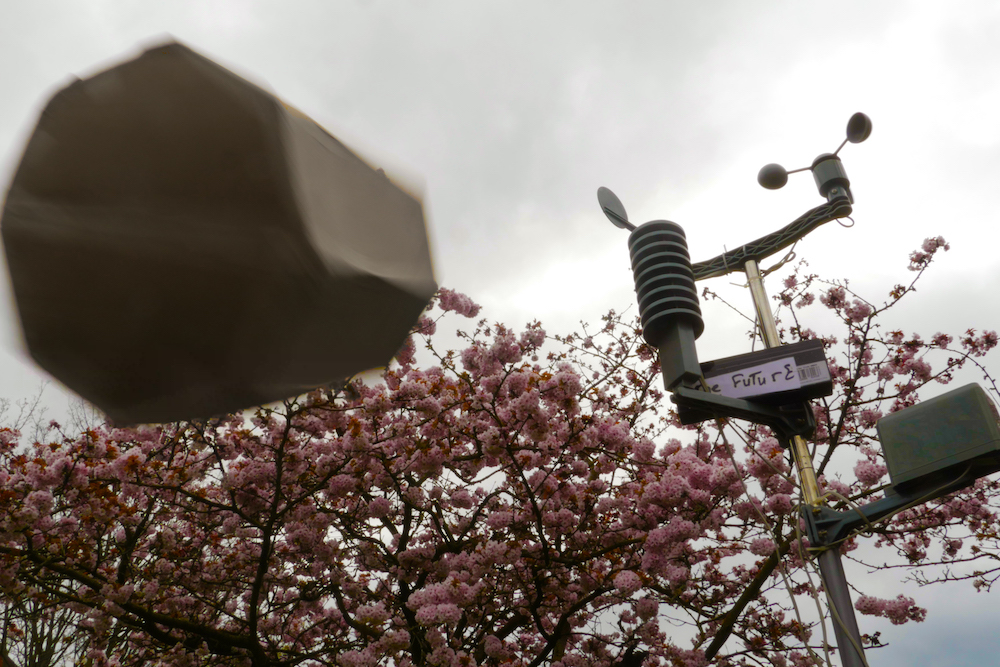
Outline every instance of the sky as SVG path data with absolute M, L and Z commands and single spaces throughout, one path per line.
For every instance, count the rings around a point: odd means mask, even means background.
M 8 184 L 43 104 L 71 76 L 85 77 L 166 40 L 177 39 L 301 109 L 364 157 L 422 190 L 438 281 L 482 303 L 485 317 L 517 327 L 538 318 L 551 333 L 565 333 L 609 310 L 635 309 L 625 232 L 609 224 L 596 204 L 599 185 L 616 191 L 634 223 L 663 218 L 683 225 L 694 261 L 706 259 L 773 231 L 822 201 L 808 173 L 793 174 L 783 190 L 767 191 L 756 185 L 757 170 L 768 162 L 796 169 L 840 145 L 850 114 L 863 110 L 875 124 L 870 140 L 840 151 L 856 200 L 853 228 L 828 223 L 801 242 L 795 252 L 822 276 L 850 279 L 852 288 L 875 299 L 906 277 L 907 254 L 929 236 L 943 235 L 951 245 L 913 301 L 895 314 L 894 325 L 930 334 L 1000 327 L 1000 309 L 992 293 L 1000 278 L 995 207 L 1000 153 L 1000 3 L 747 1 L 447 1 L 165 0 L 155 3 L 120 0 L 8 0 L 0 4 L 0 180 Z M 1000 615 L 996 598 L 962 587 L 914 590 L 849 567 L 848 575 L 860 591 L 912 595 L 931 609 L 927 623 L 898 628 L 861 617 L 863 632 L 879 631 L 892 645 L 873 654 L 881 667 L 990 663 L 1000 645 L 993 632 Z M 21 349 L 17 321 L 8 291 L 0 320 L 0 397 L 16 399 L 36 393 L 46 381 L 45 399 L 58 414 L 69 396 L 32 364 Z M 748 344 L 740 319 L 713 304 L 704 304 L 706 331 L 698 343 L 701 360 L 745 352 Z M 750 310 L 749 293 L 732 277 L 707 281 L 737 306 Z

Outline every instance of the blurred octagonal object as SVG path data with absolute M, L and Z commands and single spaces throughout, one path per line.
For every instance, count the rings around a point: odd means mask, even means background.
M 148 50 L 137 58 L 60 90 L 45 107 L 8 191 L 0 226 L 26 346 L 39 365 L 119 423 L 160 422 L 212 416 L 286 398 L 389 362 L 436 290 L 421 203 L 367 164 L 311 120 L 264 91 L 182 45 L 173 43 Z

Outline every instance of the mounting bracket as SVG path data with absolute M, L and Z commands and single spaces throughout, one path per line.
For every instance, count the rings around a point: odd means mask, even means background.
M 682 424 L 694 424 L 708 419 L 734 417 L 744 419 L 770 427 L 780 438 L 784 447 L 795 436 L 809 438 L 815 432 L 815 422 L 813 413 L 808 403 L 804 402 L 773 406 L 698 390 L 681 385 L 674 388 L 670 399 L 678 406 L 678 415 Z
M 838 511 L 825 506 L 802 506 L 801 512 L 806 525 L 806 533 L 812 548 L 824 549 L 836 545 L 864 526 L 875 523 L 905 509 L 960 490 L 973 484 L 978 477 L 969 466 L 953 481 L 942 486 L 921 488 L 902 491 L 890 486 L 885 489 L 884 498 L 847 511 Z

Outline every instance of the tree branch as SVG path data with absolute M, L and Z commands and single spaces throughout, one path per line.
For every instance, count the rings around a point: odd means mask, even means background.
M 723 622 L 705 653 L 706 660 L 712 660 L 732 633 L 736 623 L 746 606 L 757 597 L 763 585 L 773 572 L 780 562 L 780 558 L 787 554 L 794 538 L 790 535 L 782 541 L 764 563 L 753 580 L 727 614 Z

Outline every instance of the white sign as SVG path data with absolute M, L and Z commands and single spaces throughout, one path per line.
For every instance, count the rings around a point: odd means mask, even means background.
M 734 398 L 742 398 L 799 389 L 801 385 L 801 381 L 794 357 L 789 357 L 715 376 L 705 377 L 711 392 Z

